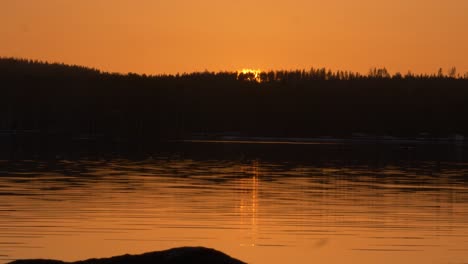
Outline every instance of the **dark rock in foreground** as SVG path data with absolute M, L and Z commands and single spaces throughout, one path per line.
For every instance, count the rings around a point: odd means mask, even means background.
M 142 255 L 125 255 L 108 258 L 95 259 L 73 262 L 66 262 L 55 260 L 36 259 L 24 260 L 18 260 L 8 263 L 11 264 L 193 264 L 246 264 L 243 262 L 233 258 L 219 251 L 213 249 L 200 247 L 182 247 L 172 249 L 141 254 Z

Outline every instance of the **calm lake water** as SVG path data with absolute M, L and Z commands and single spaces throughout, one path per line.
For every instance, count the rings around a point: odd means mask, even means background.
M 359 146 L 343 144 L 294 145 L 261 144 L 194 143 L 179 149 L 137 158 L 101 157 L 97 156 L 72 158 L 62 155 L 53 160 L 30 160 L 0 161 L 0 262 L 21 258 L 54 258 L 68 261 L 130 253 L 140 253 L 187 245 L 212 247 L 250 263 L 468 263 L 468 165 L 464 156 L 465 147 L 449 145 L 375 145 Z

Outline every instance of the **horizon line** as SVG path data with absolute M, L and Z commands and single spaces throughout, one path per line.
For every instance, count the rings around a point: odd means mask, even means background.
M 326 72 L 330 71 L 333 73 L 346 73 L 355 74 L 362 77 L 370 77 L 372 71 L 379 70 L 384 70 L 388 73 L 390 77 L 398 75 L 398 74 L 404 76 L 406 75 L 426 77 L 436 77 L 440 76 L 445 77 L 450 77 L 449 71 L 455 70 L 456 74 L 451 77 L 455 78 L 468 79 L 468 71 L 464 72 L 458 72 L 457 67 L 453 66 L 447 70 L 440 67 L 434 72 L 416 72 L 409 69 L 405 72 L 397 71 L 390 73 L 385 66 L 381 67 L 374 66 L 370 66 L 366 74 L 358 71 L 345 70 L 316 66 L 311 66 L 307 68 L 274 69 L 263 69 L 256 67 L 245 67 L 234 70 L 209 70 L 209 69 L 171 73 L 154 73 L 150 74 L 146 73 L 129 71 L 125 72 L 121 71 L 111 71 L 88 65 L 70 63 L 57 61 L 28 58 L 24 57 L 4 56 L 0 56 L 0 60 L 13 60 L 31 63 L 57 65 L 83 68 L 96 71 L 102 74 L 128 75 L 135 74 L 141 76 L 155 77 L 162 76 L 180 76 L 201 73 L 219 74 L 220 73 L 245 74 L 245 71 L 254 71 L 263 73 L 276 72 L 291 72 L 317 70 L 326 70 Z

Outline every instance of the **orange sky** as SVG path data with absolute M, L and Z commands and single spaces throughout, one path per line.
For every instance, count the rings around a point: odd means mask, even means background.
M 462 0 L 243 0 L 229 1 L 225 0 L 0 0 L 0 56 L 29 58 L 91 66 L 107 71 L 147 73 L 151 74 L 201 71 L 206 69 L 214 71 L 248 68 L 273 69 L 289 69 L 319 67 L 367 72 L 369 68 L 385 66 L 391 71 L 436 72 L 439 67 L 448 68 L 455 65 L 461 73 L 468 71 L 468 0 Z

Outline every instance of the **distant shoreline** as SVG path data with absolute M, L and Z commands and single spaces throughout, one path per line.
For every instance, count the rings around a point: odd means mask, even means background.
M 375 69 L 367 75 L 318 69 L 262 72 L 257 74 L 232 72 L 202 72 L 177 75 L 150 76 L 134 74 L 113 74 L 83 67 L 24 60 L 0 58 L 0 143 L 57 145 L 66 146 L 83 142 L 94 142 L 116 146 L 120 144 L 157 146 L 164 141 L 190 139 L 207 139 L 260 141 L 287 142 L 369 142 L 438 143 L 463 142 L 468 135 L 468 76 L 436 74 L 429 75 L 399 74 L 390 75 L 385 69 Z
M 206 143 L 226 143 L 249 144 L 293 144 L 302 145 L 325 144 L 341 144 L 364 143 L 401 144 L 459 144 L 464 145 L 468 143 L 468 141 L 461 135 L 453 135 L 450 137 L 415 137 L 417 138 L 405 137 L 382 136 L 374 135 L 364 135 L 347 138 L 329 137 L 299 138 L 264 137 L 252 137 L 230 136 L 217 136 L 195 137 L 179 140 L 171 140 L 170 142 Z

